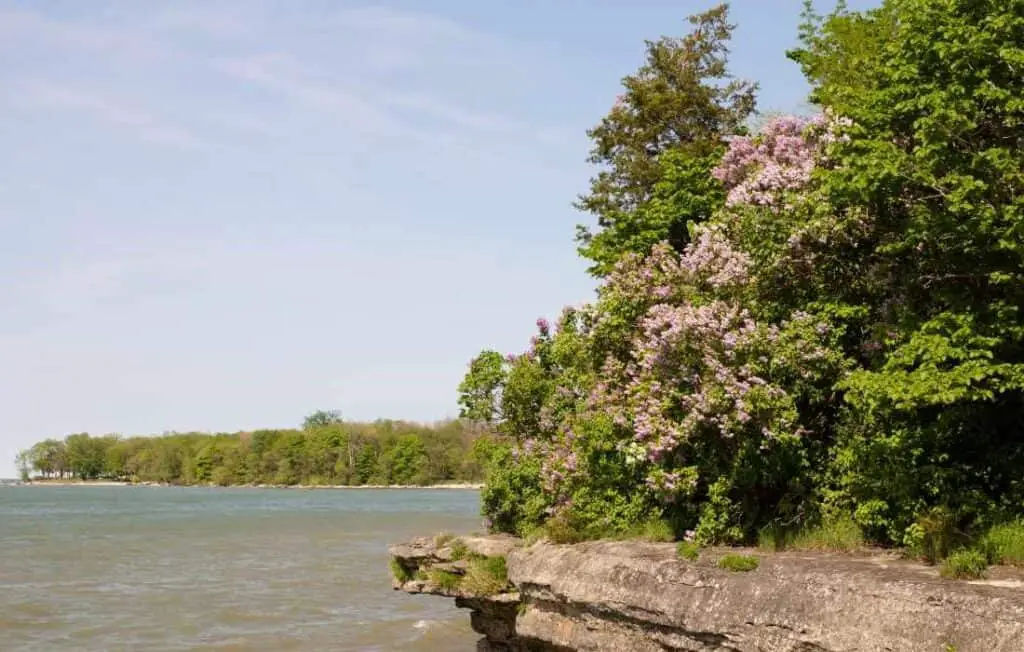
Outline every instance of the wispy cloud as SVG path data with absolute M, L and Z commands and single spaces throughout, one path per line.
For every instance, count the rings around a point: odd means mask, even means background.
M 54 19 L 37 12 L 24 9 L 5 9 L 0 6 L 0 50 L 24 47 L 42 47 L 76 51 L 107 52 L 112 54 L 127 53 L 134 57 L 158 54 L 165 52 L 162 47 L 147 34 L 138 30 L 126 29 L 120 26 L 108 26 Z
M 290 55 L 282 53 L 275 53 L 227 59 L 216 59 L 210 63 L 213 67 L 231 78 L 281 95 L 294 102 L 326 112 L 356 129 L 365 132 L 380 133 L 385 132 L 396 133 L 402 130 L 405 126 L 374 105 L 369 99 L 352 90 L 317 77 L 309 68 Z
M 22 82 L 16 86 L 15 103 L 27 108 L 56 110 L 79 113 L 117 128 L 127 130 L 146 141 L 181 147 L 195 147 L 201 144 L 201 139 L 185 128 L 142 108 L 136 107 L 90 92 L 37 80 Z
M 105 19 L 59 18 L 26 9 L 0 10 L 0 51 L 24 48 L 23 62 L 33 62 L 32 51 L 39 51 L 36 64 L 0 71 L 0 90 L 19 95 L 20 105 L 73 112 L 158 145 L 193 146 L 216 140 L 219 129 L 233 127 L 232 113 L 240 124 L 288 133 L 287 120 L 313 110 L 304 127 L 325 119 L 324 128 L 357 136 L 387 136 L 426 143 L 479 143 L 479 137 L 510 139 L 519 143 L 539 138 L 546 127 L 515 116 L 515 108 L 494 96 L 505 91 L 516 70 L 534 68 L 530 46 L 512 43 L 438 15 L 368 5 L 312 14 L 286 10 L 282 5 L 258 2 L 179 3 L 173 6 L 125 5 Z M 252 89 L 277 102 L 252 102 Z

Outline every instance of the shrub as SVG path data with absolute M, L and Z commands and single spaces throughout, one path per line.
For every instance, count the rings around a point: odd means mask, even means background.
M 759 568 L 759 559 L 755 556 L 736 554 L 726 554 L 717 561 L 717 566 L 722 569 L 734 572 L 749 572 Z
M 480 596 L 496 594 L 506 589 L 508 585 L 507 567 L 505 558 L 501 556 L 472 559 L 460 587 L 469 594 Z
M 676 552 L 678 557 L 692 562 L 698 560 L 700 553 L 700 548 L 696 543 L 688 541 L 682 541 L 677 544 Z
M 956 520 L 952 511 L 943 507 L 937 507 L 932 509 L 920 518 L 909 530 L 909 534 L 906 540 L 910 552 L 930 564 L 934 564 L 948 557 L 953 551 L 966 545 L 969 541 L 967 535 L 957 528 Z
M 984 577 L 988 564 L 986 556 L 982 551 L 974 549 L 960 549 L 950 554 L 943 563 L 940 572 L 943 577 L 954 579 L 978 579 Z
M 541 529 L 542 536 L 546 536 L 552 543 L 559 544 L 570 544 L 582 542 L 590 538 L 585 528 L 569 513 L 563 513 L 550 518 Z

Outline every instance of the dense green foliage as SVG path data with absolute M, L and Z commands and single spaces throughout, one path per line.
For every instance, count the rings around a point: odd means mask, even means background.
M 697 17 L 690 36 L 648 44 L 648 61 L 624 82 L 626 93 L 594 131 L 592 160 L 604 166 L 580 206 L 598 216 L 599 233 L 582 232 L 582 250 L 602 280 L 595 302 L 565 311 L 553 325 L 542 319 L 528 351 L 501 360 L 491 351 L 472 365 L 461 388 L 465 416 L 488 422 L 504 443 L 492 449 L 482 504 L 494 530 L 527 534 L 542 526 L 562 539 L 614 535 L 663 517 L 678 536 L 700 544 L 754 542 L 768 532 L 776 541 L 839 548 L 861 542 L 895 544 L 943 558 L 990 526 L 1024 514 L 1024 121 L 1024 0 L 884 0 L 876 10 L 804 16 L 800 46 L 789 54 L 809 79 L 817 115 L 769 118 L 751 135 L 740 126 L 753 107 L 753 87 L 731 81 L 724 64 L 730 28 L 724 6 Z
M 378 485 L 420 485 L 453 482 L 478 482 L 482 475 L 482 462 L 487 457 L 488 440 L 479 428 L 462 420 L 429 425 L 392 421 L 369 423 L 346 423 L 335 413 L 317 412 L 306 419 L 302 430 L 263 430 L 225 434 L 184 433 L 150 437 L 92 436 L 74 433 L 63 440 L 46 439 L 21 454 L 28 476 L 33 472 L 40 478 L 98 479 L 179 484 Z

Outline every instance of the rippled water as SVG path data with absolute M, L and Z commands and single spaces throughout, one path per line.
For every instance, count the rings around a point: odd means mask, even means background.
M 404 595 L 391 589 L 386 545 L 418 534 L 479 529 L 479 495 L 473 490 L 314 490 L 123 487 L 0 487 L 0 649 L 7 651 L 220 650 L 409 650 L 472 650 L 477 637 L 468 629 L 468 613 L 456 610 L 449 600 Z

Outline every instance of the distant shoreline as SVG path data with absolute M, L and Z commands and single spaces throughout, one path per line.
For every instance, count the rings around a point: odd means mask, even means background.
M 17 483 L 13 486 L 42 487 L 166 487 L 195 487 L 228 489 L 233 488 L 268 489 L 323 490 L 332 489 L 336 490 L 343 489 L 395 489 L 408 490 L 412 489 L 421 490 L 429 489 L 448 490 L 480 490 L 484 485 L 475 483 L 445 483 L 429 485 L 298 485 L 254 484 L 219 485 L 209 484 L 178 484 L 151 482 L 136 482 L 92 480 L 88 481 L 74 480 L 35 480 L 26 482 Z

